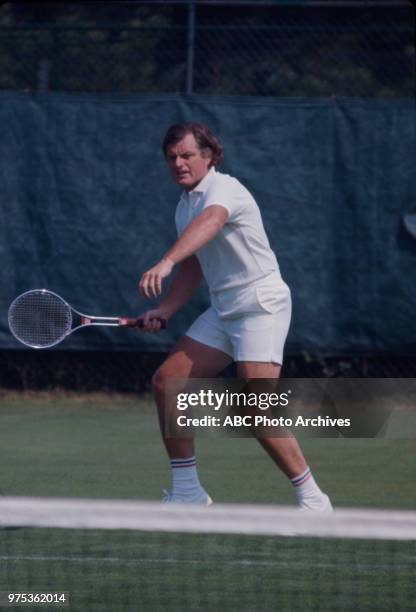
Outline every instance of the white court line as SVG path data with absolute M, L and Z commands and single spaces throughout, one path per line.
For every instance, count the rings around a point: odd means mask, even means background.
M 116 557 L 77 557 L 55 556 L 6 556 L 0 556 L 0 561 L 10 561 L 19 562 L 23 561 L 48 562 L 91 563 L 114 563 L 131 565 L 148 564 L 182 564 L 203 565 L 212 564 L 211 560 L 173 558 L 158 558 L 154 559 L 144 558 L 127 559 Z M 313 567 L 323 569 L 334 568 L 338 569 L 345 568 L 353 568 L 359 570 L 372 570 L 381 571 L 400 569 L 408 569 L 409 565 L 405 562 L 390 564 L 370 563 L 366 564 L 362 563 L 356 563 L 352 564 L 347 561 L 343 563 L 338 561 L 334 567 L 334 562 L 314 562 Z M 216 563 L 221 564 L 244 566 L 272 566 L 297 569 L 304 568 L 311 569 L 308 561 L 303 562 L 295 561 L 286 560 L 270 560 L 222 559 L 220 560 L 216 559 Z M 408 562 L 414 562 L 414 557 L 408 556 Z
M 296 508 L 258 505 L 218 504 L 207 507 L 188 504 L 163 504 L 151 502 L 65 498 L 0 497 L 0 527 L 44 527 L 88 529 L 129 530 L 190 533 L 213 533 L 282 536 L 304 536 L 393 540 L 416 540 L 416 511 L 390 511 L 362 509 L 338 509 L 331 515 L 302 513 Z

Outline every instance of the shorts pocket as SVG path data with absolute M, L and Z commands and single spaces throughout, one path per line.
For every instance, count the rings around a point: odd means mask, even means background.
M 270 314 L 274 314 L 286 304 L 290 295 L 290 291 L 287 285 L 282 281 L 278 284 L 257 285 L 256 290 L 256 295 L 258 304 L 261 310 Z

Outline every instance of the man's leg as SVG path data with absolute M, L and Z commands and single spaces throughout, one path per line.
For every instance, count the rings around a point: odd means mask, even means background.
M 295 489 L 299 504 L 303 509 L 327 512 L 332 510 L 329 499 L 318 487 L 311 473 L 299 444 L 295 438 L 288 432 L 288 436 L 280 437 L 270 437 L 258 438 L 259 442 L 277 465 L 291 481 Z M 279 364 L 272 363 L 250 362 L 237 362 L 237 374 L 239 378 L 249 379 L 262 378 L 276 379 L 280 377 L 281 368 Z
M 166 385 L 170 379 L 207 378 L 213 378 L 229 365 L 232 360 L 230 356 L 221 351 L 184 336 L 178 343 L 169 356 L 156 372 L 153 377 L 153 391 L 158 410 L 159 420 L 164 443 L 171 462 L 173 483 L 171 499 L 175 501 L 193 501 L 193 497 L 198 499 L 199 493 L 205 493 L 200 485 L 197 473 L 193 438 L 178 439 L 165 436 L 165 419 L 167 407 L 166 400 Z

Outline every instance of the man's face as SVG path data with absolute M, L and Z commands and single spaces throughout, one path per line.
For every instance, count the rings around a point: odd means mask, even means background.
M 205 176 L 208 173 L 211 160 L 211 155 L 204 156 L 205 151 L 201 151 L 197 143 L 193 134 L 186 134 L 183 139 L 173 145 L 167 146 L 166 157 L 171 174 L 175 182 L 187 191 L 194 189 L 197 185 Z

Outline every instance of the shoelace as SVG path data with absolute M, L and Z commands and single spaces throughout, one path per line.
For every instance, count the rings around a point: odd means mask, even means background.
M 165 489 L 162 490 L 164 497 L 162 501 L 162 503 L 167 503 L 172 501 L 172 494 L 170 493 Z

